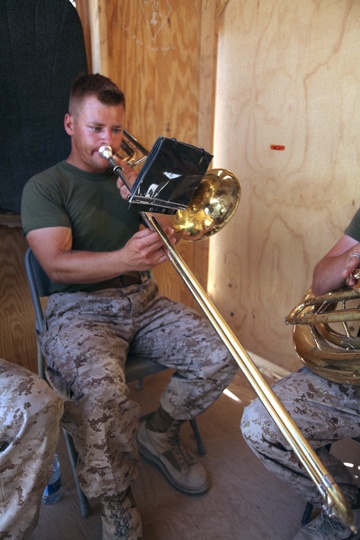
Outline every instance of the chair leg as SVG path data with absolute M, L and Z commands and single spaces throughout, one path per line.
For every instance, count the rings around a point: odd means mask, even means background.
M 78 495 L 80 507 L 81 515 L 85 518 L 89 516 L 91 512 L 90 506 L 86 496 L 81 490 L 76 472 L 77 453 L 74 444 L 73 440 L 69 433 L 68 434 L 64 428 L 63 430 L 69 457 L 74 477 L 74 479 Z
M 189 421 L 193 430 L 194 434 L 196 440 L 197 448 L 199 455 L 205 455 L 206 451 L 202 439 L 197 423 L 196 419 L 189 420 Z M 153 412 L 141 416 L 140 421 L 146 420 L 152 416 Z
M 190 422 L 192 428 L 194 433 L 197 445 L 197 447 L 199 455 L 204 455 L 206 452 L 202 439 L 197 423 L 196 419 L 191 419 Z
M 302 518 L 301 522 L 303 526 L 304 525 L 308 524 L 310 522 L 313 509 L 313 505 L 312 504 L 308 502 L 306 505 Z
M 313 510 L 313 505 L 309 502 L 307 502 L 301 521 L 302 525 L 305 525 L 310 522 Z M 330 443 L 324 446 L 329 452 L 331 449 L 331 443 Z

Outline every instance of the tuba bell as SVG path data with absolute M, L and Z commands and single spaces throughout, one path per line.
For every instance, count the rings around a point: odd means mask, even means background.
M 347 287 L 323 294 L 317 297 L 313 295 L 312 291 L 308 290 L 302 302 L 297 305 L 285 319 L 286 323 L 294 325 L 293 332 L 293 340 L 295 351 L 304 364 L 317 374 L 331 381 L 341 384 L 360 385 L 360 339 L 359 335 L 360 313 L 360 288 L 355 286 L 353 289 Z

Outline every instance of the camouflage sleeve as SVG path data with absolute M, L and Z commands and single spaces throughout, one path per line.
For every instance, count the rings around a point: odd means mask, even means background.
M 360 209 L 358 209 L 351 221 L 344 231 L 344 233 L 351 237 L 359 242 L 360 242 Z
M 11 539 L 26 538 L 37 524 L 42 493 L 51 473 L 53 460 L 59 434 L 59 424 L 63 409 L 63 402 L 46 383 L 33 373 L 15 364 L 10 363 L 0 358 L 0 539 Z

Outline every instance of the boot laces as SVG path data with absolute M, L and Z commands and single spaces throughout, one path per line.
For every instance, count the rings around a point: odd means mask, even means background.
M 194 459 L 184 446 L 181 444 L 180 437 L 180 429 L 183 422 L 181 421 L 174 421 L 169 429 L 168 441 L 169 447 L 179 465 L 180 465 L 181 469 L 188 469 L 195 463 Z
M 314 526 L 308 526 L 308 530 L 313 530 L 320 533 L 323 538 L 337 538 L 337 536 L 331 536 L 331 533 L 336 535 L 338 533 L 351 532 L 347 527 L 343 526 L 339 520 L 335 518 L 330 518 L 325 511 L 321 511 L 321 523 L 314 523 Z M 351 538 L 352 534 L 346 538 Z

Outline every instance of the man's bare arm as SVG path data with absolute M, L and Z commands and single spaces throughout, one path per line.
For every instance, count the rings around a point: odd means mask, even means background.
M 360 260 L 352 255 L 355 253 L 360 253 L 360 244 L 354 239 L 349 236 L 344 235 L 326 255 L 319 261 L 315 267 L 313 274 L 312 291 L 317 296 L 329 291 L 345 286 L 347 277 L 349 280 L 349 285 L 354 285 L 357 281 L 351 277 L 352 273 L 360 266 Z
M 65 283 L 94 283 L 111 279 L 121 274 L 135 270 L 142 271 L 150 269 L 166 261 L 167 257 L 162 247 L 162 241 L 156 233 L 147 229 L 137 232 L 126 244 L 123 248 L 115 251 L 105 252 L 76 251 L 72 249 L 72 238 L 71 229 L 64 227 L 52 227 L 31 231 L 27 236 L 28 243 L 45 271 L 54 282 Z

